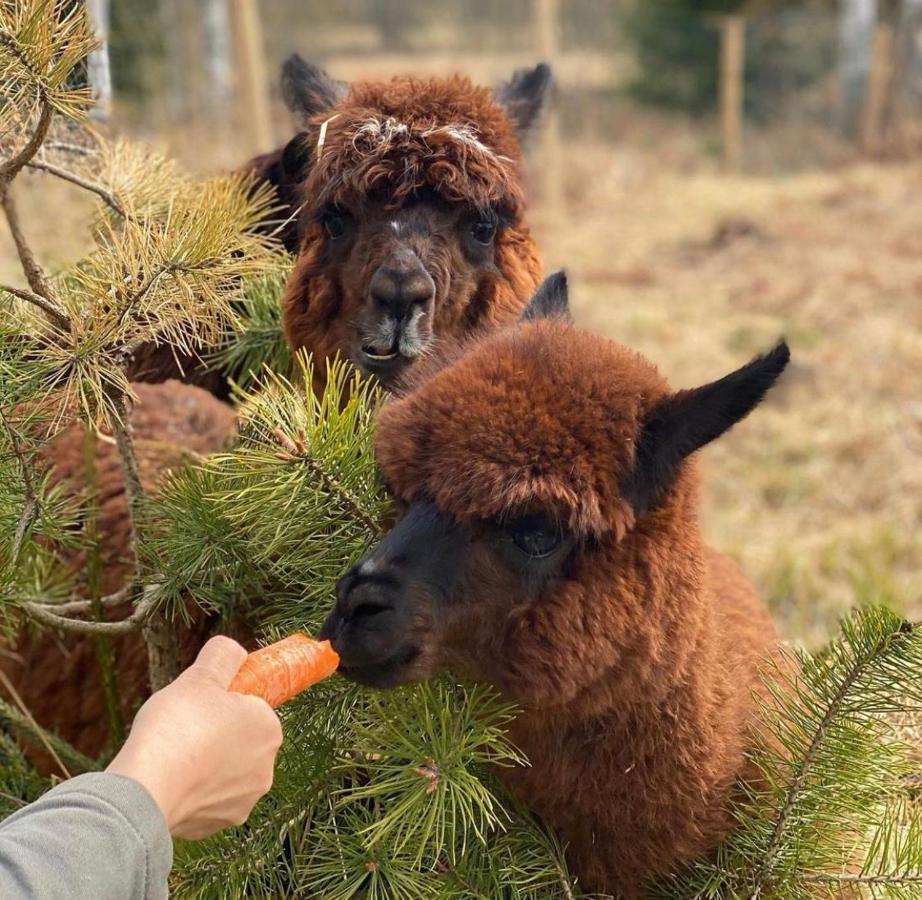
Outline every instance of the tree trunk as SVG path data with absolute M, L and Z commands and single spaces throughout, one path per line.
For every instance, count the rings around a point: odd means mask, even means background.
M 875 0 L 842 0 L 839 24 L 838 57 L 838 67 L 842 99 L 840 127 L 845 134 L 852 135 L 856 133 L 861 108 L 866 92 L 870 68 L 871 48 L 873 40 L 875 15 Z
M 228 0 L 205 0 L 203 27 L 204 28 L 205 62 L 207 77 L 207 94 L 209 111 L 216 121 L 223 120 L 233 93 L 232 40 Z

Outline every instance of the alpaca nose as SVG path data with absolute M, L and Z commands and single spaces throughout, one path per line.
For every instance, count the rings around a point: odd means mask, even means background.
M 433 280 L 415 253 L 407 249 L 401 249 L 392 253 L 376 270 L 369 284 L 369 293 L 373 300 L 385 309 L 399 322 L 409 317 L 415 308 L 423 307 L 434 298 L 435 286 Z
M 395 601 L 397 585 L 388 579 L 370 578 L 363 573 L 363 565 L 361 563 L 348 571 L 340 580 L 337 586 L 337 604 L 321 629 L 321 639 L 330 639 L 339 650 L 348 635 L 346 656 L 360 650 L 363 655 L 373 653 L 379 637 L 386 635 L 397 619 Z

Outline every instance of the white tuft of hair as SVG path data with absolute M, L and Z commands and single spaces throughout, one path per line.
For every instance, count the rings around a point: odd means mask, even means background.
M 396 139 L 408 136 L 410 132 L 409 126 L 393 117 L 389 117 L 383 121 L 376 118 L 369 118 L 355 129 L 352 140 L 354 147 L 360 139 L 366 145 L 376 145 L 380 148 L 385 149 Z
M 357 150 L 359 141 L 366 147 L 385 151 L 395 139 L 408 137 L 412 132 L 410 126 L 392 117 L 383 120 L 376 118 L 370 118 L 354 129 L 352 140 L 353 145 Z M 509 163 L 514 162 L 509 157 L 498 154 L 482 141 L 478 129 L 470 123 L 452 123 L 444 125 L 431 126 L 416 132 L 423 140 L 437 134 L 446 136 L 459 144 L 466 150 L 500 161 Z

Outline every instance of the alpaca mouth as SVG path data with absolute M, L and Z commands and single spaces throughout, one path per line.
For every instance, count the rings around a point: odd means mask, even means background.
M 396 346 L 384 352 L 381 349 L 369 344 L 365 344 L 361 348 L 362 355 L 365 359 L 375 363 L 390 362 L 402 356 Z
M 419 657 L 421 650 L 417 647 L 407 647 L 382 661 L 361 665 L 345 665 L 341 662 L 338 669 L 339 673 L 350 681 L 369 687 L 384 689 L 395 687 L 407 681 L 406 669 Z

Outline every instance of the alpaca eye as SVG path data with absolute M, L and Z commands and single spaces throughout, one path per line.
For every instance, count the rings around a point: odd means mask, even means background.
M 473 224 L 471 231 L 472 237 L 479 243 L 486 245 L 490 243 L 495 236 L 497 228 L 496 223 L 485 221 Z
M 562 543 L 562 535 L 559 529 L 552 523 L 542 518 L 529 517 L 514 524 L 511 529 L 511 538 L 516 547 L 531 558 L 541 558 L 549 556 Z
M 344 217 L 334 213 L 324 216 L 323 223 L 326 230 L 331 240 L 336 240 L 340 238 L 345 234 L 346 228 L 346 222 Z

